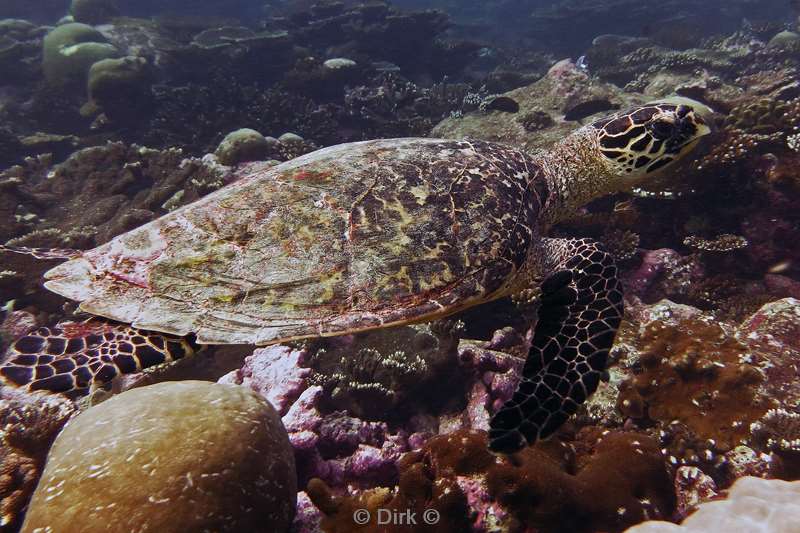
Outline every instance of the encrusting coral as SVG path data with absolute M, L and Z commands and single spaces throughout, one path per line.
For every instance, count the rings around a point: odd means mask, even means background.
M 576 457 L 559 443 L 527 448 L 513 458 L 497 458 L 486 450 L 486 433 L 462 430 L 432 438 L 419 450 L 406 454 L 399 462 L 399 482 L 396 492 L 385 488 L 371 489 L 352 496 L 337 496 L 321 481 L 312 479 L 307 493 L 323 513 L 322 529 L 331 533 L 352 531 L 354 511 L 365 508 L 371 517 L 363 531 L 395 531 L 383 528 L 377 520 L 380 508 L 396 511 L 411 509 L 421 518 L 434 514 L 442 519 L 432 527 L 420 520 L 417 525 L 404 525 L 406 531 L 466 531 L 472 522 L 515 530 L 524 527 L 534 527 L 546 531 L 591 531 L 595 528 L 618 530 L 649 517 L 670 515 L 674 506 L 671 479 L 657 444 L 645 435 L 634 433 L 613 433 L 602 436 Z
M 635 418 L 648 418 L 665 422 L 678 421 L 684 424 L 701 439 L 714 439 L 722 451 L 734 446 L 748 434 L 750 424 L 762 416 L 770 405 L 756 395 L 756 390 L 764 377 L 756 367 L 746 362 L 747 348 L 717 324 L 700 318 L 688 318 L 673 324 L 656 321 L 647 325 L 640 339 L 639 365 L 632 379 L 622 385 L 619 405 L 623 412 Z

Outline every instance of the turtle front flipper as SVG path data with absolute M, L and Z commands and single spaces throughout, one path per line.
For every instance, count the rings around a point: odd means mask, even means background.
M 193 354 L 195 349 L 187 339 L 136 329 L 119 323 L 98 319 L 93 319 L 83 322 L 65 322 L 52 327 L 41 328 L 15 341 L 8 350 L 7 358 L 0 367 L 0 378 L 7 383 L 33 391 L 40 390 L 63 394 L 74 399 L 85 395 L 99 388 L 109 388 L 112 380 L 119 375 L 139 372 L 147 368 L 177 360 Z
M 587 239 L 546 239 L 544 246 L 548 257 L 555 258 L 555 267 L 542 284 L 538 322 L 535 328 L 531 347 L 523 371 L 522 379 L 514 395 L 491 419 L 489 436 L 491 449 L 496 452 L 511 453 L 550 435 L 596 390 L 623 313 L 623 293 L 613 258 L 595 242 Z

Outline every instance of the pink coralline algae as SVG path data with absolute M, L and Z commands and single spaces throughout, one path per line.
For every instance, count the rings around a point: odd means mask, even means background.
M 29 333 L 35 329 L 40 325 L 34 315 L 26 311 L 20 310 L 16 310 L 8 313 L 0 325 L 0 337 L 10 342 L 19 338 Z
M 793 298 L 785 298 L 765 305 L 741 324 L 737 331 L 737 337 L 755 354 L 757 364 L 766 375 L 766 384 L 770 396 L 782 405 L 797 405 L 800 401 L 800 346 L 800 300 Z
M 641 263 L 639 267 L 625 274 L 623 280 L 626 296 L 636 296 L 645 301 L 652 302 L 664 297 L 669 297 L 686 291 L 692 283 L 696 283 L 703 279 L 704 273 L 700 265 L 672 249 L 664 248 L 653 250 L 642 250 L 641 255 Z
M 430 437 L 462 429 L 488 429 L 490 413 L 513 393 L 522 359 L 490 348 L 514 348 L 525 342 L 521 335 L 512 331 L 498 332 L 490 343 L 463 342 L 450 371 L 463 376 L 466 401 L 459 410 L 439 412 L 420 412 L 399 423 L 369 420 L 353 416 L 344 411 L 331 409 L 323 387 L 311 384 L 308 379 L 310 369 L 304 367 L 306 352 L 278 346 L 257 349 L 245 362 L 242 368 L 223 377 L 220 381 L 248 386 L 269 400 L 279 411 L 295 452 L 300 487 L 304 487 L 312 477 L 321 479 L 335 491 L 341 493 L 367 489 L 379 484 L 389 486 L 398 482 L 398 461 L 404 453 L 421 448 Z M 474 504 L 476 512 L 476 531 L 488 531 L 490 523 L 503 513 L 488 497 L 485 487 L 465 478 L 460 481 Z M 315 531 L 319 516 L 312 503 L 298 495 L 298 511 L 293 532 Z
M 704 473 L 699 468 L 691 466 L 683 466 L 677 469 L 675 477 L 675 487 L 677 499 L 676 517 L 680 519 L 684 518 L 697 508 L 700 503 L 710 500 L 718 495 L 716 484 L 712 478 Z
M 285 415 L 291 404 L 295 401 L 306 386 L 306 379 L 310 373 L 310 369 L 301 367 L 304 352 L 277 345 L 255 350 L 251 356 L 247 357 L 241 369 L 231 372 L 219 380 L 221 383 L 245 385 L 261 395 L 269 401 L 281 415 Z
M 486 533 L 497 531 L 497 525 L 510 520 L 511 518 L 508 512 L 493 499 L 489 493 L 485 478 L 482 476 L 457 476 L 456 481 L 459 487 L 466 496 L 468 505 L 475 514 L 473 519 L 471 531 L 475 533 Z

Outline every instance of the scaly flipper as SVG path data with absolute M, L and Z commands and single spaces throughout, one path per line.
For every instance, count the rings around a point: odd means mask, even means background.
M 195 350 L 188 340 L 163 334 L 139 330 L 126 325 L 100 319 L 93 319 L 83 322 L 65 322 L 50 328 L 41 328 L 19 339 L 10 346 L 5 362 L 0 367 L 0 378 L 9 383 L 32 391 L 43 390 L 63 394 L 72 398 L 83 396 L 98 388 L 107 388 L 116 376 L 138 372 L 146 368 L 174 361 L 193 354 Z
M 521 382 L 513 396 L 491 419 L 489 436 L 491 449 L 496 452 L 511 453 L 550 435 L 596 390 L 623 313 L 623 293 L 613 258 L 595 242 L 587 239 L 546 239 L 545 246 L 549 257 L 557 258 L 557 264 L 541 287 L 541 304 L 530 351 L 523 369 Z

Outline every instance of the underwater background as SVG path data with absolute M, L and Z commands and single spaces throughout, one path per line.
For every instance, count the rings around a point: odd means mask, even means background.
M 616 258 L 624 288 L 626 312 L 599 388 L 553 436 L 508 458 L 488 452 L 489 419 L 513 394 L 531 339 L 538 301 L 500 299 L 435 322 L 270 346 L 211 346 L 170 366 L 117 378 L 112 389 L 77 399 L 0 383 L 0 531 L 526 532 L 800 531 L 800 276 L 800 2 L 792 0 L 397 0 L 393 2 L 310 0 L 0 0 L 0 244 L 41 253 L 0 253 L 0 354 L 45 326 L 85 319 L 74 303 L 42 288 L 42 274 L 56 264 L 46 250 L 88 250 L 250 175 L 324 147 L 361 140 L 400 137 L 468 138 L 500 142 L 531 153 L 546 150 L 577 128 L 621 109 L 675 96 L 701 103 L 714 132 L 661 182 L 595 200 L 552 228 L 550 236 L 596 238 Z

